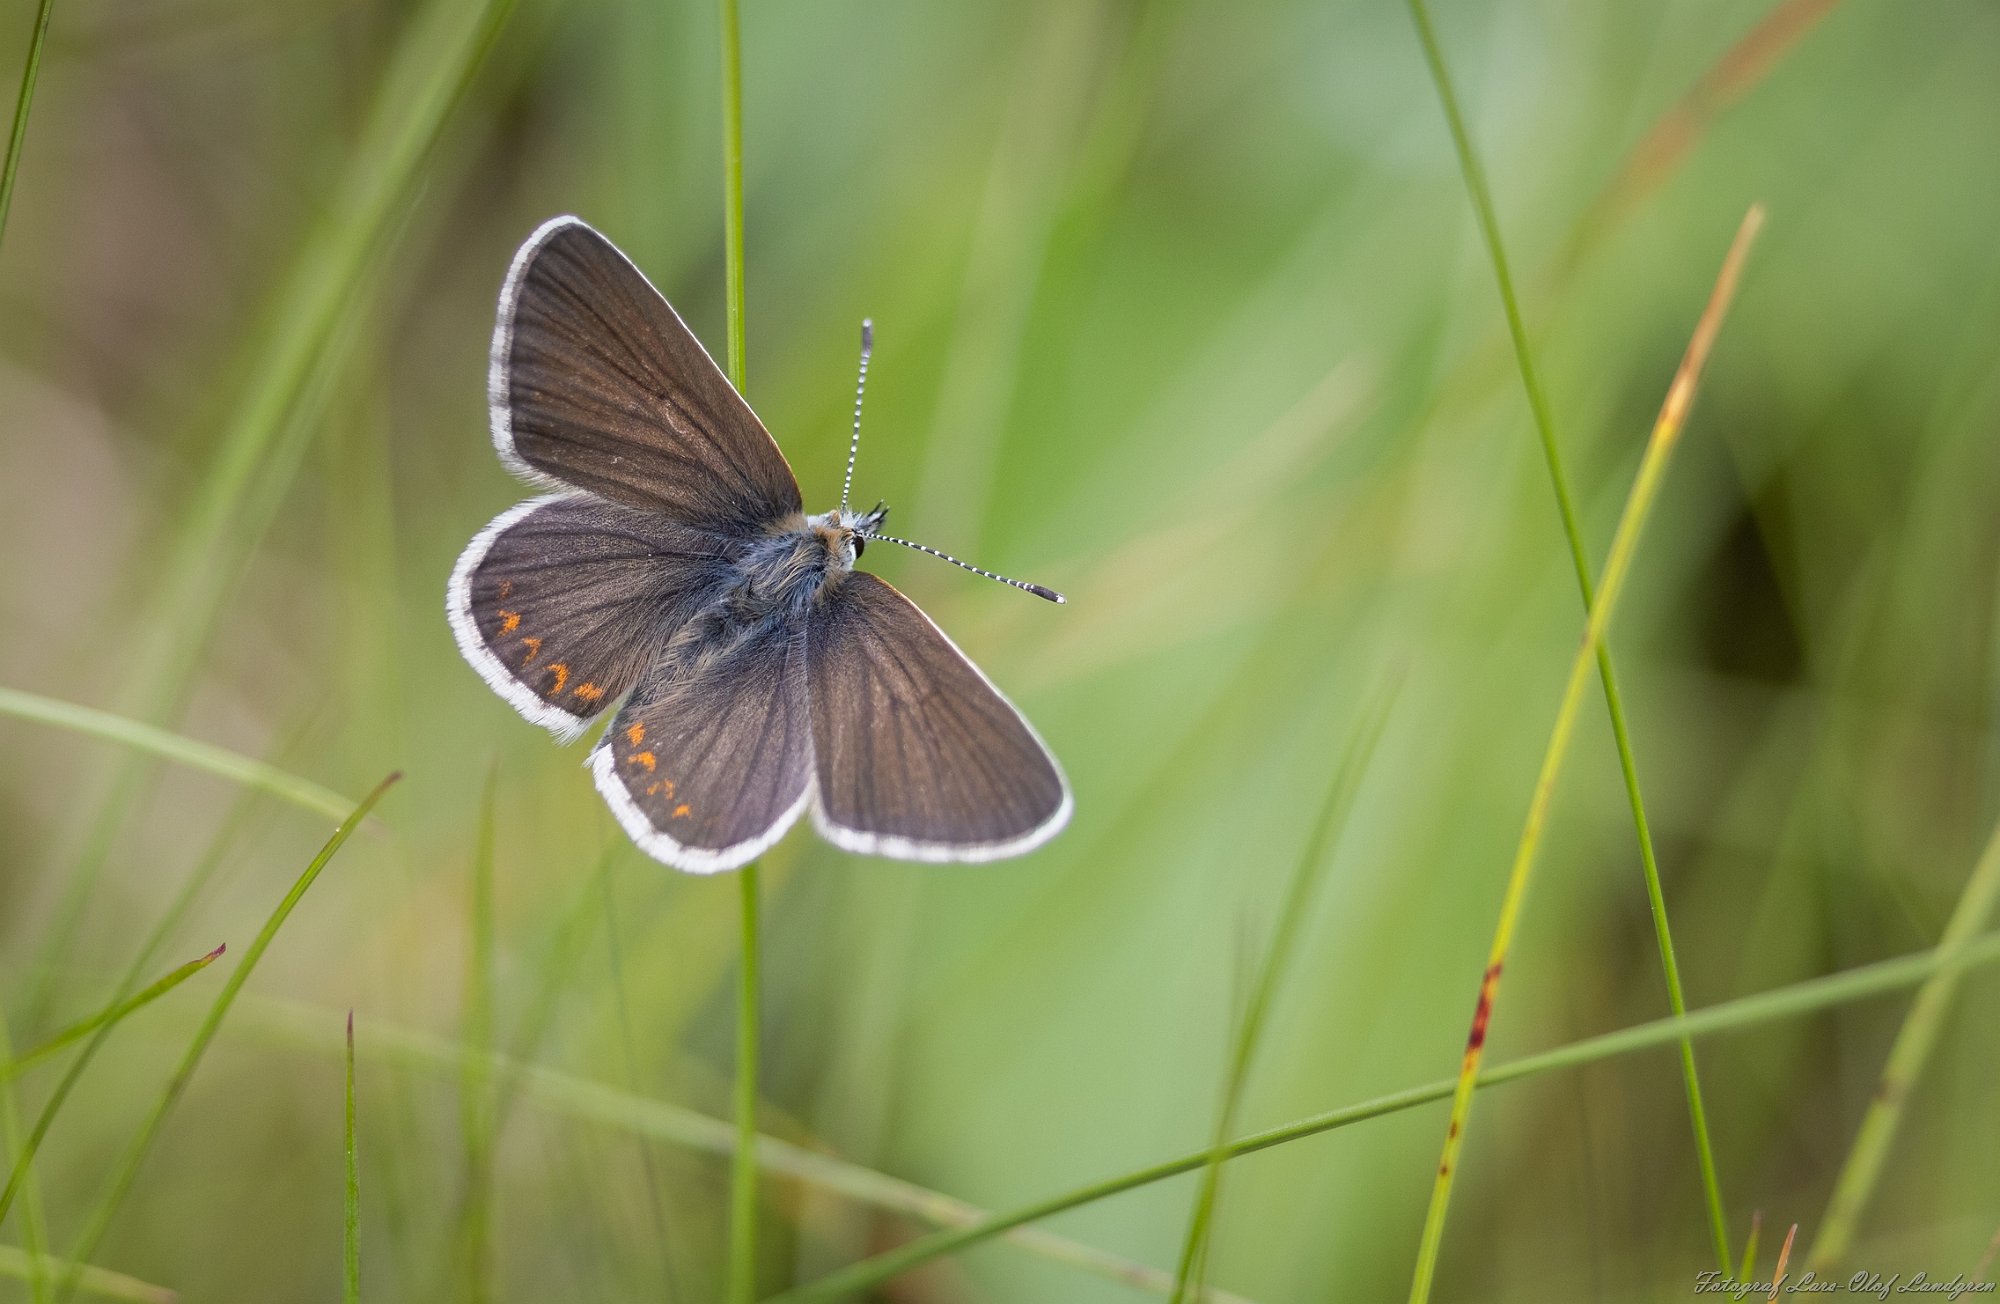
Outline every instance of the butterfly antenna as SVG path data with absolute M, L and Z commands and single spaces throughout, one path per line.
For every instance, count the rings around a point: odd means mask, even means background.
M 861 538 L 871 541 L 879 540 L 903 546 L 942 560 L 986 578 L 1033 594 L 1046 600 L 1059 604 L 1066 603 L 1065 595 L 1044 586 L 1021 581 L 979 568 L 941 551 L 912 541 L 888 535 L 869 532 L 860 534 Z
M 869 362 L 872 351 L 872 319 L 864 319 L 862 326 L 862 340 L 856 396 L 853 433 L 843 486 L 841 505 L 841 514 L 844 519 L 848 512 L 851 483 L 857 457 L 861 426 L 862 407 Z

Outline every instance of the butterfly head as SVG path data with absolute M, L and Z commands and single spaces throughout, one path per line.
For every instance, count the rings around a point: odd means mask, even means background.
M 888 514 L 887 506 L 879 502 L 875 507 L 865 512 L 836 509 L 819 516 L 808 518 L 808 527 L 823 538 L 830 553 L 845 562 L 841 569 L 850 568 L 864 551 L 867 541 Z

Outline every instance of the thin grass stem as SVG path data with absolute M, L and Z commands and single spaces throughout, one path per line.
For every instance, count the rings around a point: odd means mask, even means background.
M 1885 1065 L 1851 1148 L 1835 1182 L 1826 1213 L 1806 1259 L 1807 1268 L 1823 1273 L 1845 1257 L 1859 1219 L 1869 1202 L 1901 1122 L 1907 1100 L 1925 1066 L 1943 1027 L 1957 987 L 1957 975 L 1942 971 L 1920 987 L 1890 1049 Z M 1984 928 L 2000 901 L 2000 830 L 1996 830 L 1968 879 L 1938 944 L 1946 952 L 1963 947 Z
M 1504 969 L 1526 899 L 1556 785 L 1572 739 L 1584 686 L 1601 647 L 1636 552 L 1637 544 L 1684 425 L 1705 364 L 1737 286 L 1748 251 L 1763 220 L 1763 208 L 1754 204 L 1742 221 L 1655 422 L 1633 486 L 1615 532 L 1597 600 L 1591 605 L 1582 642 L 1575 656 L 1526 817 L 1495 930 L 1464 1051 L 1450 1118 L 1421 1237 L 1410 1296 L 1411 1304 L 1426 1304 L 1433 1283 L 1447 1211 L 1469 1120 L 1471 1100 Z
M 401 776 L 393 773 L 358 805 L 307 866 L 265 922 L 203 1020 L 161 1096 L 121 1156 L 111 1178 L 90 1214 L 70 1256 L 73 1266 L 61 1280 L 56 1299 L 67 1302 L 78 1289 L 81 1267 L 93 1257 L 120 1206 L 132 1187 L 154 1139 L 188 1085 L 240 991 L 302 897 L 352 833 Z
M 1761 1231 L 1762 1214 L 1760 1210 L 1754 1212 L 1742 1254 L 1741 1262 L 1737 1275 L 1738 1281 L 1749 1281 L 1755 1269 Z
M 0 238 L 3 238 L 11 205 L 18 168 L 23 151 L 32 102 L 54 6 L 54 0 L 41 0 L 37 10 L 20 84 L 4 165 L 0 165 Z
M 1412 15 L 1455 147 L 1460 167 L 1494 272 L 1516 360 L 1541 445 L 1580 592 L 1587 614 L 1596 602 L 1589 559 L 1561 455 L 1552 412 L 1533 353 L 1484 171 L 1474 150 L 1442 52 L 1423 0 L 1409 0 Z M 1686 1005 L 1654 845 L 1619 684 L 1609 647 L 1600 643 L 1596 660 L 1639 847 L 1645 885 L 1671 1011 L 1683 1015 Z M 1681 1048 L 1682 1075 L 1712 1239 L 1719 1267 L 1726 1273 L 1730 1262 L 1728 1227 L 1692 1045 Z
M 756 1294 L 757 1134 L 760 957 L 758 921 L 759 871 L 755 862 L 739 871 L 742 937 L 735 1076 L 736 1145 L 732 1163 L 728 1263 L 729 1298 L 732 1304 L 752 1304 Z M 719 0 L 722 105 L 727 363 L 731 384 L 747 398 L 742 113 L 741 29 L 739 0 Z

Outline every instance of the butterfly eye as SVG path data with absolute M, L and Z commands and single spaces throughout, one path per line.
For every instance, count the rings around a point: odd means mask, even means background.
M 859 535 L 851 535 L 851 541 L 854 558 L 859 559 L 865 550 L 865 539 Z

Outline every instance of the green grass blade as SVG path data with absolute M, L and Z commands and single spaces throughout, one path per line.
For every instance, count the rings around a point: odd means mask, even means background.
M 1756 1266 L 1761 1230 L 1761 1211 L 1754 1213 L 1746 1240 L 1737 1277 L 1739 1281 L 1751 1281 Z
M 1470 1108 L 1504 969 L 1525 902 L 1557 782 L 1569 749 L 1585 683 L 1603 643 L 1645 524 L 1684 426 L 1703 368 L 1733 296 L 1748 252 L 1763 219 L 1763 209 L 1753 205 L 1741 224 L 1665 398 L 1615 533 L 1597 601 L 1592 604 L 1544 756 L 1510 873 L 1462 1059 L 1450 1117 L 1421 1236 L 1410 1295 L 1411 1304 L 1426 1304 L 1433 1284 L 1446 1217 L 1469 1122 Z
M 40 0 L 26 57 L 4 164 L 0 166 L 0 238 L 3 238 L 11 204 L 40 66 L 53 11 L 53 0 Z
M 307 779 L 261 761 L 116 714 L 15 689 L 0 686 L 0 713 L 103 739 L 264 792 L 318 814 L 340 820 L 353 808 L 354 802 Z
M 1678 1042 L 1748 1029 L 1847 1004 L 1920 983 L 1934 974 L 2000 965 L 2000 934 L 1989 934 L 1951 954 L 1940 948 L 1796 983 L 1694 1012 L 1684 1017 L 1672 1016 L 1586 1039 L 1481 1070 L 1475 1086 L 1484 1088 L 1553 1072 L 1576 1069 Z M 933 1233 L 767 1300 L 764 1304 L 794 1304 L 841 1299 L 867 1290 L 933 1260 L 962 1251 L 1026 1225 L 1122 1193 L 1197 1170 L 1209 1162 L 1210 1150 L 1205 1148 L 988 1217 L 976 1225 Z M 1458 1080 L 1441 1079 L 1237 1138 L 1226 1147 L 1231 1159 L 1452 1097 Z
M 354 1015 L 351 1009 L 347 1015 L 344 1087 L 344 1149 L 343 1304 L 359 1304 L 360 1292 L 359 1215 L 360 1211 L 355 1062 L 355 1036 Z
M 1234 1129 L 1238 1103 L 1259 1043 L 1263 1024 L 1321 880 L 1388 717 L 1398 685 L 1391 684 L 1368 704 L 1335 769 L 1333 779 L 1287 888 L 1274 932 L 1235 1039 L 1209 1160 L 1205 1166 L 1180 1257 L 1172 1300 L 1178 1304 L 1192 1291 L 1200 1294 L 1227 1141 Z
M 1589 560 L 1546 393 L 1532 349 L 1485 175 L 1472 144 L 1442 52 L 1423 0 L 1407 0 L 1455 147 L 1460 168 L 1494 273 L 1518 367 L 1544 457 L 1584 607 L 1588 614 L 1596 602 Z M 1652 835 L 1619 684 L 1609 647 L 1599 644 L 1596 660 L 1638 843 L 1644 880 L 1671 1011 L 1684 1015 L 1686 1006 Z M 1730 1257 L 1728 1228 L 1692 1045 L 1683 1045 L 1681 1056 L 1684 1089 L 1718 1267 L 1727 1274 Z
M 91 1259 L 134 1182 L 155 1137 L 188 1085 L 240 991 L 302 897 L 361 822 L 401 776 L 393 773 L 360 803 L 316 855 L 270 915 L 203 1020 L 161 1096 L 126 1149 L 77 1240 L 71 1259 L 75 1265 L 64 1277 L 57 1298 L 66 1301 L 74 1295 L 79 1283 L 79 1267 Z
M 739 871 L 742 935 L 735 1085 L 736 1142 L 731 1171 L 728 1289 L 732 1304 L 752 1304 L 756 1291 L 757 1138 L 759 991 L 759 868 L 754 862 Z M 745 338 L 745 274 L 743 185 L 741 28 L 739 0 L 719 0 L 723 146 L 727 363 L 731 385 L 747 397 Z
M 1954 970 L 1941 970 L 1919 989 L 1893 1043 L 1879 1081 L 1833 1189 L 1823 1222 L 1807 1257 L 1807 1267 L 1823 1274 L 1845 1257 L 1861 1214 L 1866 1208 L 1901 1122 L 1904 1108 L 1940 1034 L 1959 982 Z M 1941 937 L 1939 949 L 1949 954 L 1961 949 L 1987 925 L 2000 901 L 2000 832 L 1997 828 L 1972 871 Z
M 129 1301 L 133 1304 L 177 1304 L 179 1297 L 175 1291 L 130 1276 L 89 1265 L 72 1265 L 64 1261 L 46 1261 L 46 1267 L 61 1271 L 76 1271 L 81 1292 L 103 1299 Z M 0 1276 L 29 1280 L 32 1269 L 29 1255 L 17 1247 L 0 1245 Z
M 225 947 L 219 946 L 212 951 L 174 969 L 138 993 L 115 1001 L 97 1013 L 62 1030 L 33 1048 L 6 1062 L 0 1062 L 0 1078 L 13 1077 L 89 1035 L 113 1024 L 162 996 L 225 954 Z M 4 1202 L 0 1202 L 0 1216 L 4 1216 Z

